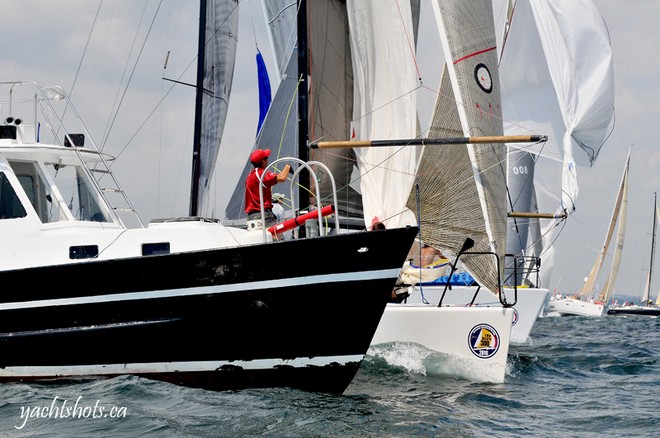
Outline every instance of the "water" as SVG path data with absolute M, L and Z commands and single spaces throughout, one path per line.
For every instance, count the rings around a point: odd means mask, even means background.
M 217 392 L 186 388 L 129 376 L 106 380 L 53 384 L 0 384 L 0 436 L 35 437 L 73 436 L 78 437 L 231 437 L 254 436 L 292 437 L 504 437 L 517 436 L 552 437 L 650 437 L 660 435 L 660 405 L 656 391 L 660 390 L 660 318 L 606 316 L 601 318 L 563 317 L 543 317 L 536 322 L 529 345 L 511 347 L 505 384 L 478 384 L 434 372 L 443 366 L 426 363 L 419 356 L 400 357 L 395 366 L 376 356 L 369 356 L 346 393 L 338 396 L 284 389 Z M 21 408 L 30 408 L 32 413 L 45 406 L 63 407 L 71 407 L 77 400 L 84 417 L 21 418 Z M 95 418 L 103 407 L 105 415 Z

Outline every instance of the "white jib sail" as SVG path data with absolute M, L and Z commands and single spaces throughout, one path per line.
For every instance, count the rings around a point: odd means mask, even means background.
M 410 3 L 393 0 L 348 0 L 346 5 L 348 13 L 353 61 L 354 84 L 353 139 L 358 140 L 416 138 L 416 95 L 413 91 L 418 86 L 411 46 L 413 40 L 413 26 Z M 414 214 L 405 207 L 414 182 L 416 166 L 416 147 L 396 147 L 356 148 L 360 178 L 365 223 L 368 227 L 375 216 L 384 222 L 388 228 L 416 224 Z

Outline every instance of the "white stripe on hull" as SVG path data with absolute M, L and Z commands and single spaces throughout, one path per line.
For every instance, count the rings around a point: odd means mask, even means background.
M 310 357 L 290 359 L 262 359 L 247 361 L 205 361 L 183 362 L 135 363 L 67 366 L 17 366 L 0 368 L 0 377 L 32 377 L 49 378 L 75 376 L 96 376 L 126 374 L 140 374 L 186 372 L 209 372 L 217 370 L 224 366 L 239 367 L 245 370 L 269 370 L 284 366 L 298 368 L 302 368 L 310 366 L 316 366 L 320 367 L 336 363 L 343 365 L 353 362 L 361 362 L 365 355 L 346 355 L 344 356 Z
M 369 271 L 310 276 L 261 281 L 207 286 L 192 288 L 179 288 L 175 289 L 125 293 L 93 296 L 4 303 L 0 304 L 0 310 L 7 310 L 44 307 L 109 302 L 191 296 L 257 290 L 273 289 L 324 283 L 332 283 L 348 281 L 363 281 L 384 278 L 397 278 L 400 268 Z

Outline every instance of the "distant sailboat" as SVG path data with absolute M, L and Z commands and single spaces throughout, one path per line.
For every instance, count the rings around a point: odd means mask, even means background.
M 637 315 L 660 316 L 660 294 L 659 292 L 654 303 L 651 297 L 651 288 L 655 251 L 657 224 L 660 217 L 660 210 L 657 203 L 657 192 L 654 196 L 654 210 L 652 230 L 651 247 L 649 267 L 646 283 L 641 299 L 640 305 L 627 305 L 611 306 L 606 313 L 609 315 Z
M 630 155 L 629 151 L 607 233 L 603 246 L 582 288 L 575 297 L 553 296 L 548 304 L 548 312 L 556 312 L 562 315 L 602 316 L 608 301 L 612 298 L 614 286 L 618 272 L 622 254 L 627 214 L 628 180 Z M 596 288 L 596 283 L 612 240 L 618 222 L 618 227 L 610 271 L 604 287 L 599 292 Z

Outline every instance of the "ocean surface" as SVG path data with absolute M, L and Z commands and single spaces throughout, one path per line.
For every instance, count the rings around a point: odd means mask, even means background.
M 503 384 L 475 383 L 448 375 L 441 364 L 430 363 L 413 349 L 401 351 L 395 366 L 374 355 L 368 356 L 355 379 L 344 395 L 338 396 L 283 389 L 218 392 L 186 388 L 129 376 L 111 379 L 60 384 L 0 384 L 0 437 L 232 437 L 255 436 L 293 437 L 656 437 L 660 435 L 660 318 L 613 316 L 597 318 L 547 316 L 537 319 L 529 345 L 510 347 L 508 376 Z M 54 416 L 43 418 L 21 415 L 29 409 L 33 413 L 46 406 L 50 413 L 77 403 L 82 416 L 76 417 Z

